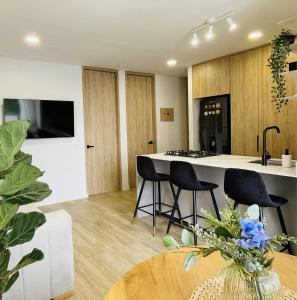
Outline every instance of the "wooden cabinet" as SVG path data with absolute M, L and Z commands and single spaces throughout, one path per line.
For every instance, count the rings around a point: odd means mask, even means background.
M 261 156 L 262 152 L 262 139 L 263 131 L 266 127 L 274 125 L 278 126 L 281 132 L 277 135 L 276 131 L 271 131 L 267 133 L 267 149 L 273 158 L 281 158 L 281 154 L 288 148 L 294 159 L 297 159 L 297 100 L 289 100 L 288 105 L 283 107 L 281 112 L 277 112 L 273 106 L 271 93 L 272 81 L 271 70 L 267 65 L 267 61 L 271 53 L 271 45 L 266 45 L 261 47 L 193 66 L 192 71 L 193 99 L 225 94 L 231 94 L 231 148 L 232 154 L 240 155 Z M 292 78 L 287 78 L 287 94 L 292 95 L 297 93 L 297 77 Z M 291 54 L 287 62 L 297 61 L 297 54 Z
M 230 57 L 231 81 L 231 148 L 232 154 L 241 155 L 249 155 L 258 156 L 257 139 L 259 128 L 258 118 L 259 112 L 258 101 L 259 103 L 258 90 L 258 65 L 257 50 L 255 49 L 234 55 Z
M 211 61 L 195 65 L 192 68 L 192 91 L 194 99 L 206 97 L 226 94 L 230 94 L 230 68 L 229 57 L 225 57 L 217 59 Z
M 267 45 L 257 49 L 258 55 L 258 73 L 259 89 L 258 87 L 259 95 L 259 133 L 260 149 L 260 153 L 262 153 L 263 131 L 266 127 L 274 125 L 278 126 L 280 129 L 280 134 L 277 134 L 275 130 L 267 133 L 267 149 L 273 158 L 280 158 L 285 149 L 289 148 L 288 115 L 288 106 L 284 106 L 281 111 L 282 112 L 277 112 L 272 102 L 272 97 L 271 93 L 272 81 L 271 70 L 267 65 L 267 61 L 271 53 L 271 45 Z

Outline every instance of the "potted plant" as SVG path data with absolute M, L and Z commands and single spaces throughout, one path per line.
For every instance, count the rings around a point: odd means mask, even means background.
M 259 207 L 256 205 L 251 206 L 247 211 L 244 218 L 241 218 L 239 210 L 233 210 L 230 201 L 227 199 L 228 207 L 221 213 L 224 221 L 219 221 L 210 214 L 202 210 L 206 224 L 206 228 L 199 227 L 182 230 L 182 245 L 178 244 L 174 238 L 170 236 L 165 236 L 162 241 L 166 247 L 174 246 L 176 248 L 193 246 L 193 232 L 201 242 L 201 246 L 196 246 L 193 251 L 189 252 L 186 256 L 184 262 L 185 269 L 189 270 L 196 262 L 199 257 L 205 257 L 217 251 L 219 251 L 224 259 L 230 263 L 220 273 L 224 282 L 224 299 L 233 300 L 238 300 L 238 296 L 244 300 L 254 300 L 258 299 L 269 300 L 278 300 L 283 299 L 283 292 L 281 284 L 277 275 L 273 270 L 273 252 L 278 245 L 285 245 L 290 242 L 296 243 L 297 239 L 280 233 L 270 238 L 265 232 L 264 227 L 264 223 L 259 221 Z
M 20 149 L 26 137 L 29 126 L 29 121 L 14 121 L 5 123 L 0 126 L 0 237 L 0 297 L 9 290 L 19 277 L 19 270 L 30 264 L 34 263 L 43 259 L 43 252 L 37 249 L 34 249 L 23 257 L 15 266 L 11 267 L 10 260 L 11 253 L 10 248 L 30 241 L 33 237 L 37 228 L 44 224 L 46 221 L 44 214 L 37 212 L 22 213 L 18 211 L 20 206 L 40 201 L 50 195 L 51 191 L 46 183 L 36 181 L 43 173 L 36 167 L 31 165 L 32 159 L 31 155 L 23 153 Z
M 268 66 L 270 67 L 273 81 L 272 91 L 272 100 L 274 104 L 277 111 L 280 112 L 283 105 L 287 105 L 288 99 L 284 97 L 287 97 L 285 78 L 284 72 L 286 72 L 287 64 L 287 59 L 290 53 L 290 44 L 294 43 L 295 36 L 290 33 L 290 31 L 282 30 L 278 36 L 275 36 L 271 42 L 272 46 L 271 55 L 268 60 Z

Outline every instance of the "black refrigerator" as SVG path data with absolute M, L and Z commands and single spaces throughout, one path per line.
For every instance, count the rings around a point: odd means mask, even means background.
M 201 150 L 205 150 L 212 154 L 231 154 L 231 135 L 230 112 L 230 95 L 224 95 L 213 97 L 205 98 L 200 101 L 199 134 Z

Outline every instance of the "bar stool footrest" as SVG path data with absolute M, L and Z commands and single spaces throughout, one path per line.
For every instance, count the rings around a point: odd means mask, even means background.
M 187 215 L 189 216 L 182 217 L 181 220 L 183 220 L 187 218 L 193 217 L 193 215 Z M 196 216 L 200 218 L 205 219 L 205 217 L 197 214 Z

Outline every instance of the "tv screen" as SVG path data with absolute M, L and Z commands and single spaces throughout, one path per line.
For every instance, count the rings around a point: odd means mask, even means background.
M 4 99 L 4 122 L 16 120 L 28 120 L 32 123 L 29 129 L 27 138 L 31 139 L 40 138 L 51 138 L 70 137 L 74 137 L 74 102 L 72 101 L 37 100 L 11 99 Z

